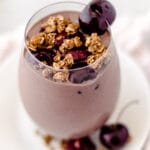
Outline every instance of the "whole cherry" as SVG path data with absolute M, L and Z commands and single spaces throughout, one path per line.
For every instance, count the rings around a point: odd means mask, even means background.
M 71 140 L 67 142 L 67 146 L 66 150 L 96 150 L 96 147 L 94 143 L 93 143 L 89 137 L 83 137 L 83 138 L 72 140 Z
M 127 142 L 129 137 L 129 133 L 127 127 L 125 125 L 118 123 L 119 124 L 107 125 L 106 125 L 101 128 L 101 132 L 99 137 L 102 144 L 106 147 L 111 150 L 116 150 L 122 148 Z
M 111 3 L 109 1 L 105 0 L 95 0 L 93 1 L 87 5 L 84 9 L 80 14 L 79 19 L 80 26 L 83 31 L 87 33 L 98 32 L 99 34 L 103 34 L 107 29 L 110 23 L 110 25 L 111 25 L 115 19 L 116 15 L 116 13 L 115 9 Z

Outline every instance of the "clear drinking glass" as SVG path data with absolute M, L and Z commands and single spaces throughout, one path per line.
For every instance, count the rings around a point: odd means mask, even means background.
M 114 44 L 112 38 L 110 28 L 103 38 L 105 38 L 106 44 L 109 46 L 103 57 L 99 59 L 94 63 L 88 66 L 76 69 L 68 70 L 70 72 L 75 72 L 79 71 L 82 73 L 78 76 L 83 76 L 85 70 L 88 70 L 88 68 L 94 68 L 96 72 L 96 76 L 94 79 L 78 84 L 73 83 L 69 82 L 55 82 L 52 77 L 53 74 L 57 72 L 66 72 L 66 70 L 56 70 L 49 66 L 44 64 L 35 58 L 27 47 L 26 42 L 32 34 L 38 32 L 38 30 L 33 31 L 32 28 L 35 24 L 43 18 L 52 14 L 67 11 L 65 15 L 75 21 L 78 21 L 78 17 L 77 17 L 82 10 L 86 5 L 81 3 L 75 2 L 62 2 L 58 3 L 52 4 L 40 10 L 31 18 L 26 27 L 25 34 L 24 45 L 24 49 L 22 49 L 22 53 L 20 59 L 19 76 L 20 94 L 21 92 L 22 101 L 27 111 L 30 116 L 40 129 L 44 131 L 49 134 L 59 138 L 75 138 L 84 136 L 90 133 L 98 128 L 103 125 L 105 121 L 109 118 L 113 111 L 116 105 L 118 98 L 120 87 L 120 71 L 118 58 Z M 45 74 L 49 72 L 49 76 Z M 41 24 L 42 21 L 38 23 Z

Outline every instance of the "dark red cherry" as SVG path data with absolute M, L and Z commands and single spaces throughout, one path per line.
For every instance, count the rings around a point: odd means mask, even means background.
M 85 68 L 83 68 L 82 70 L 82 68 L 77 70 L 71 71 L 70 72 L 69 79 L 72 83 L 76 83 L 77 84 L 81 83 L 85 81 L 91 80 L 95 78 L 96 78 L 97 74 L 94 69 L 93 69 L 89 67 Z
M 83 61 L 79 61 L 75 62 L 72 66 L 71 69 L 81 68 L 87 66 L 88 65 L 87 62 Z
M 106 125 L 101 128 L 100 136 L 100 140 L 102 144 L 106 147 L 111 150 L 117 150 L 123 147 L 127 142 L 129 137 L 129 133 L 127 127 L 125 125 L 121 124 L 117 124 L 113 125 Z
M 106 18 L 106 19 L 110 25 L 112 24 L 115 19 L 116 15 L 116 11 L 114 7 L 109 1 L 105 0 L 94 0 L 90 5 L 89 9 L 90 8 L 89 12 L 90 10 L 90 13 L 96 13 L 99 17 L 103 16 L 102 17 Z
M 87 5 L 80 14 L 79 19 L 80 28 L 85 32 L 87 33 L 91 33 L 92 32 L 92 28 L 90 27 L 92 27 L 91 22 L 92 24 L 92 16 L 90 16 L 89 11 L 89 5 Z
M 103 0 L 94 0 L 88 5 L 87 5 L 81 13 L 79 19 L 80 26 L 83 31 L 87 33 L 96 32 L 100 33 L 98 34 L 103 34 L 106 30 L 108 28 L 108 24 L 112 24 L 115 19 L 116 15 L 116 12 L 113 6 L 109 1 Z
M 74 61 L 78 61 L 86 59 L 88 56 L 88 52 L 85 50 L 75 50 L 67 52 L 71 54 L 72 54 Z
M 89 137 L 84 137 L 84 138 L 73 140 L 68 141 L 67 145 L 67 149 L 65 150 L 96 150 L 96 146 L 95 145 L 91 140 Z
M 40 61 L 46 61 L 48 65 L 51 65 L 53 61 L 53 55 L 51 53 L 44 51 L 40 51 L 38 52 L 37 52 L 33 55 Z
M 108 24 L 105 17 L 101 16 L 100 18 L 97 14 L 93 13 L 90 13 L 89 10 L 89 4 L 88 7 L 87 5 L 81 13 L 79 19 L 80 27 L 83 31 L 83 32 L 87 33 L 98 32 L 99 34 L 103 34 L 106 30 L 108 28 Z
M 67 33 L 66 32 L 62 32 L 62 33 L 57 34 L 55 40 L 55 46 L 60 46 L 63 42 L 66 37 L 67 39 Z

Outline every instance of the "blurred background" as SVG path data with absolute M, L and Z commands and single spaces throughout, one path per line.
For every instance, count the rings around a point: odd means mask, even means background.
M 0 0 L 0 33 L 4 33 L 16 28 L 20 25 L 23 24 L 25 24 L 32 14 L 40 8 L 46 5 L 50 2 L 55 2 L 58 0 Z M 117 10 L 118 14 L 118 16 L 123 15 L 134 16 L 143 15 L 148 12 L 150 4 L 150 1 L 148 0 L 111 0 L 115 6 Z M 82 2 L 86 2 L 89 0 L 82 0 Z

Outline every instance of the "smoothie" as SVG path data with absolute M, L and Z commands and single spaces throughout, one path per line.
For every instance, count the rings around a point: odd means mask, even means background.
M 118 98 L 120 87 L 120 71 L 118 57 L 112 39 L 110 30 L 106 30 L 103 34 L 99 35 L 101 38 L 102 42 L 107 48 L 103 54 L 94 62 L 90 64 L 86 65 L 80 65 L 74 68 L 56 68 L 45 61 L 40 59 L 42 57 L 36 57 L 35 52 L 32 53 L 28 45 L 24 48 L 21 56 L 20 63 L 19 73 L 20 87 L 21 95 L 23 103 L 27 111 L 35 123 L 43 130 L 47 133 L 55 137 L 67 139 L 72 138 L 82 137 L 87 135 L 94 131 L 105 123 L 112 113 L 116 105 Z M 80 12 L 68 10 L 64 10 L 53 14 L 49 14 L 46 17 L 42 18 L 30 28 L 26 34 L 26 42 L 31 40 L 33 36 L 34 36 L 44 31 L 40 28 L 46 21 L 49 17 L 54 16 L 54 17 L 60 15 L 67 19 L 78 24 L 78 20 Z M 61 81 L 59 79 L 60 72 L 63 73 L 70 73 L 65 76 L 66 78 Z

